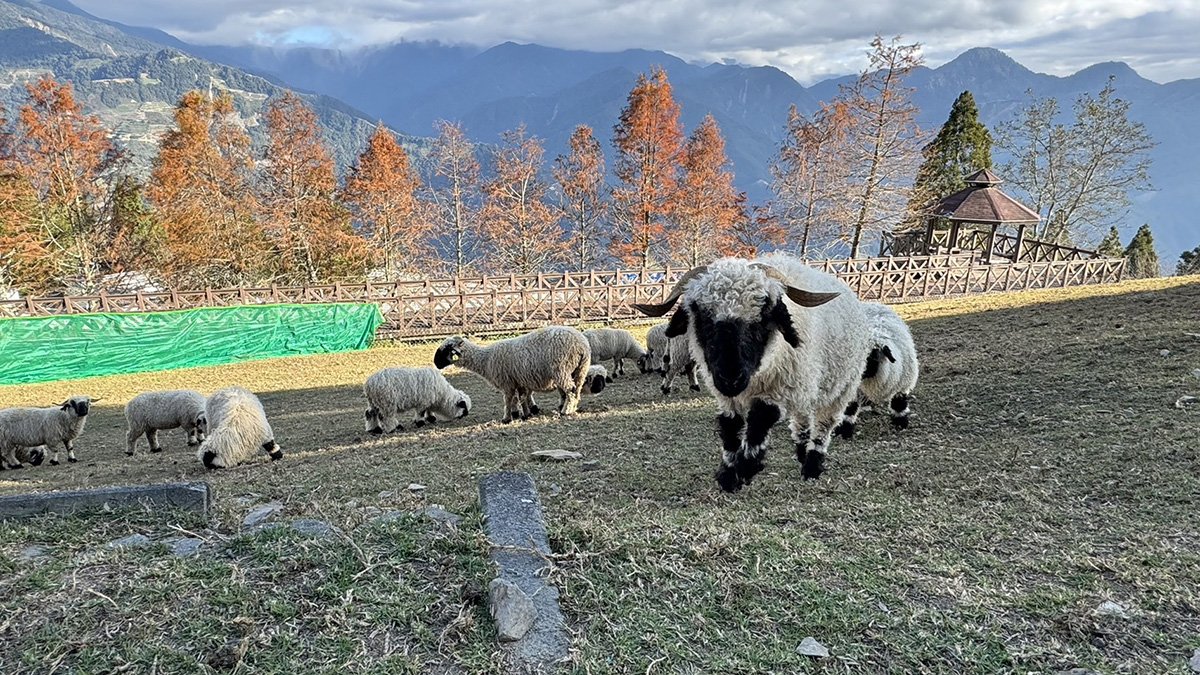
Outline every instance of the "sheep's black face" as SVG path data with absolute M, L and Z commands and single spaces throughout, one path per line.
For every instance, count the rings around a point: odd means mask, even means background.
M 791 347 L 798 346 L 799 341 L 786 308 L 782 302 L 765 300 L 763 305 L 761 315 L 757 321 L 734 318 L 715 319 L 712 313 L 703 308 L 698 308 L 689 315 L 698 342 L 702 347 L 706 363 L 716 389 L 724 396 L 737 397 L 749 386 L 750 381 L 761 365 L 773 333 L 778 330 Z
M 86 400 L 68 400 L 61 406 L 61 410 L 66 411 L 70 410 L 78 417 L 84 417 L 89 413 L 90 403 Z
M 652 356 L 652 352 L 648 352 L 644 355 L 640 356 L 636 359 L 637 366 L 642 375 L 651 372 L 648 366 L 649 360 Z
M 380 416 L 377 410 L 373 408 L 369 408 L 364 412 L 365 424 L 365 430 L 374 435 L 381 435 L 383 431 L 380 420 Z
M 455 416 L 458 418 L 462 418 L 467 416 L 469 412 L 469 403 L 465 400 L 459 400 L 456 404 L 457 415 Z
M 589 389 L 592 394 L 598 394 L 602 392 L 607 384 L 604 376 L 597 374 L 592 379 L 590 383 Z
M 434 359 L 434 365 L 439 369 L 444 369 L 456 361 L 460 356 L 459 352 L 454 344 L 444 344 L 435 352 Z
M 196 417 L 195 427 L 198 432 L 202 434 L 207 434 L 207 419 L 205 414 L 201 414 Z

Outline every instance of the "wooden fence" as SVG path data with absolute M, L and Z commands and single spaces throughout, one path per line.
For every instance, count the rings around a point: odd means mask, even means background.
M 142 312 L 258 304 L 351 302 L 379 304 L 386 320 L 380 331 L 391 337 L 418 338 L 463 333 L 497 333 L 518 331 L 552 323 L 572 324 L 648 320 L 633 308 L 634 303 L 663 301 L 683 268 L 652 270 L 622 270 L 570 273 L 476 277 L 378 283 L 338 284 L 297 287 L 246 288 L 18 299 L 0 301 L 0 317 L 32 317 L 101 312 Z M 1118 282 L 1124 273 L 1124 258 L 1054 259 L 1035 262 L 1011 262 L 1000 258 L 985 264 L 976 253 L 811 261 L 810 265 L 840 276 L 862 299 L 898 303 L 1012 290 L 1064 287 Z

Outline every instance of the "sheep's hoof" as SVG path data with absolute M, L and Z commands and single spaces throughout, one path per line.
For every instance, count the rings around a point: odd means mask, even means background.
M 198 446 L 201 443 L 198 441 L 189 441 L 187 444 L 189 448 Z
M 281 450 L 277 450 L 269 454 L 271 461 L 277 461 L 283 458 L 283 454 Z
M 375 436 L 379 436 L 383 434 L 383 430 L 382 429 L 377 427 L 369 430 L 369 433 Z
M 843 439 L 847 440 L 851 440 L 854 438 L 856 431 L 856 424 L 847 421 L 843 421 L 834 429 L 834 434 Z
M 663 395 L 670 395 L 671 393 L 671 388 L 669 387 L 664 386 L 660 388 Z
M 50 465 L 55 466 L 57 466 L 61 463 L 57 460 L 53 459 L 50 460 Z
M 426 424 L 425 420 L 421 419 L 422 420 L 416 420 L 413 425 L 417 428 L 421 428 L 422 427 Z
M 689 387 L 691 391 L 697 392 L 701 391 L 701 387 L 697 384 L 693 384 L 689 386 Z
M 149 452 L 152 453 L 159 453 L 163 451 L 164 450 L 160 447 L 156 448 L 150 448 Z M 191 447 L 191 444 L 189 444 L 189 447 Z
M 8 468 L 11 470 L 19 470 L 24 468 L 23 464 L 19 463 L 17 463 L 9 466 Z
M 30 459 L 30 464 L 33 466 L 40 466 L 44 461 L 45 457 L 44 453 L 40 452 L 36 452 L 31 454 Z
M 715 475 L 715 479 L 722 490 L 727 493 L 734 493 L 741 489 L 743 482 L 736 469 L 733 467 L 722 465 L 717 471 Z
M 530 409 L 530 416 L 535 416 L 540 414 L 541 410 L 539 406 L 533 405 Z
M 755 476 L 765 468 L 765 464 L 761 458 L 744 458 L 734 467 L 738 477 L 745 485 L 749 486 L 752 482 Z
M 906 430 L 909 426 L 909 416 L 905 415 L 906 416 L 898 416 L 890 418 L 893 427 L 898 430 Z
M 814 450 L 807 453 L 807 456 L 804 461 L 802 468 L 802 477 L 806 480 L 814 480 L 820 477 L 824 470 L 825 454 Z
M 78 462 L 77 458 L 72 457 L 68 457 L 68 460 L 66 460 L 70 463 L 74 463 Z
M 502 425 L 503 424 L 510 424 L 513 420 L 514 419 L 510 417 L 506 417 L 501 420 Z
M 607 383 L 611 383 L 614 381 L 614 377 L 610 375 L 605 378 L 605 380 Z
M 135 453 L 132 451 L 127 451 L 125 452 L 126 456 L 130 457 L 134 456 Z

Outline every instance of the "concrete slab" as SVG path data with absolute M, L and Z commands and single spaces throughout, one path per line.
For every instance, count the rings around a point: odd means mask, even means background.
M 112 487 L 87 490 L 38 493 L 0 497 L 0 519 L 13 519 L 30 517 L 47 513 L 65 514 L 83 510 L 123 507 L 141 505 L 178 508 L 207 515 L 211 502 L 210 487 L 205 483 L 174 483 L 157 485 Z

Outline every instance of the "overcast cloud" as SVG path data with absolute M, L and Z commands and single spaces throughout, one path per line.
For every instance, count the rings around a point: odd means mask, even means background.
M 806 85 L 828 76 L 856 72 L 864 66 L 866 44 L 875 33 L 923 43 L 928 64 L 934 67 L 972 46 L 998 47 L 1033 70 L 1063 75 L 1101 61 L 1126 61 L 1144 76 L 1160 82 L 1200 76 L 1200 0 L 910 0 L 903 2 L 828 0 L 302 0 L 75 0 L 80 7 L 98 16 L 130 24 L 157 27 L 193 43 L 283 45 L 300 43 L 345 49 L 404 40 L 428 40 L 489 46 L 508 40 L 566 48 L 606 51 L 634 48 L 661 49 L 688 60 L 709 61 L 732 59 L 745 64 L 778 66 Z

